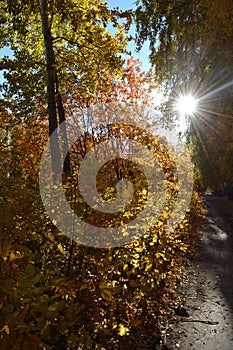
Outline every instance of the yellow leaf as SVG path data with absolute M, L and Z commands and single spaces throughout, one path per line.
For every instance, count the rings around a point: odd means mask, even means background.
M 141 191 L 142 195 L 145 195 L 143 196 L 147 195 L 147 191 L 148 190 L 144 189 Z
M 5 324 L 2 330 L 4 330 L 7 335 L 11 334 L 10 333 L 10 330 L 8 325 L 6 324 Z
M 126 211 L 124 214 L 125 217 L 129 218 L 131 216 L 131 212 L 130 211 Z
M 160 227 L 164 225 L 164 222 L 160 220 L 159 220 L 157 225 L 159 226 L 157 227 Z
M 165 210 L 162 214 L 163 221 L 164 220 L 165 220 L 169 218 L 169 213 L 166 211 Z
M 146 265 L 145 270 L 147 272 L 151 269 L 153 265 L 150 263 Z
M 55 238 L 54 236 L 50 231 L 48 234 L 49 239 L 53 242 L 54 242 Z
M 184 221 L 180 223 L 179 226 L 181 229 L 186 228 L 184 227 L 188 226 L 188 221 Z
M 123 336 L 129 332 L 129 328 L 124 326 L 123 324 L 119 324 L 118 334 L 121 336 Z
M 59 243 L 57 247 L 58 247 L 59 250 L 62 254 L 64 251 L 64 250 L 61 243 Z
M 129 235 L 129 234 L 126 230 L 122 230 L 122 234 L 124 238 L 125 237 Z
M 111 193 L 116 192 L 116 189 L 113 187 L 108 187 L 107 190 L 107 192 Z
M 12 251 L 10 254 L 10 261 L 12 261 L 16 259 L 17 259 L 17 255 L 15 255 Z
M 181 251 L 186 252 L 188 248 L 187 246 L 183 245 L 181 245 L 180 248 Z

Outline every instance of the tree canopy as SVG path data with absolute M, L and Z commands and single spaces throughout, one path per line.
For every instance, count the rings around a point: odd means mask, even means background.
M 155 69 L 155 79 L 161 81 L 169 87 L 168 91 L 172 91 L 171 102 L 180 95 L 191 94 L 198 100 L 198 106 L 194 116 L 190 119 L 190 128 L 189 132 L 193 141 L 197 142 L 199 146 L 194 146 L 197 153 L 196 160 L 200 167 L 205 178 L 205 183 L 208 183 L 207 173 L 210 165 L 211 173 L 216 180 L 208 182 L 215 187 L 219 181 L 232 183 L 232 176 L 228 177 L 227 173 L 232 173 L 232 164 L 228 156 L 231 151 L 233 104 L 232 106 L 233 50 L 233 10 L 232 1 L 226 0 L 221 2 L 215 1 L 207 2 L 202 0 L 178 1 L 150 1 L 138 0 L 135 15 L 137 26 L 137 41 L 139 48 L 146 39 L 150 41 L 150 60 Z M 220 168 L 225 170 L 220 172 Z
M 152 63 L 156 68 L 156 78 L 164 80 L 170 80 L 171 82 L 180 83 L 185 79 L 186 81 L 197 78 L 201 79 L 206 72 L 221 67 L 228 68 L 228 72 L 232 72 L 232 57 L 231 53 L 232 45 L 232 5 L 231 1 L 224 1 L 220 4 L 216 1 L 208 2 L 199 0 L 183 1 L 149 1 L 139 0 L 135 15 L 137 26 L 137 42 L 140 48 L 145 39 L 150 41 L 150 58 Z
M 5 70 L 4 77 L 6 81 L 2 86 L 3 96 L 8 99 L 15 99 L 11 107 L 20 119 L 30 117 L 31 121 L 33 108 L 44 103 L 48 103 L 49 134 L 56 132 L 58 125 L 65 121 L 65 113 L 62 100 L 62 95 L 66 90 L 68 85 L 78 81 L 77 93 L 84 97 L 95 91 L 99 81 L 107 74 L 112 73 L 119 74 L 123 62 L 120 54 L 124 53 L 127 41 L 123 29 L 124 25 L 120 26 L 117 21 L 122 14 L 118 12 L 108 10 L 106 4 L 100 1 L 69 1 L 65 4 L 61 1 L 57 2 L 45 0 L 31 2 L 22 1 L 17 4 L 11 1 L 2 1 L 3 14 L 2 23 L 2 43 L 11 49 L 14 57 L 3 59 L 1 68 Z M 59 173 L 61 168 L 60 154 L 58 140 L 54 140 L 54 145 L 51 144 L 53 170 L 54 174 Z M 116 30 L 116 35 L 111 35 L 107 28 L 107 24 L 112 24 Z M 65 172 L 70 170 L 69 155 L 67 155 L 64 165 Z M 66 131 L 64 127 L 63 134 L 66 143 Z

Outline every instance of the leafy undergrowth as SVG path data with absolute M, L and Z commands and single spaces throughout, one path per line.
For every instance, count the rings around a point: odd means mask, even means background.
M 0 178 L 1 183 L 0 190 L 1 215 L 0 238 L 1 261 L 0 340 L 6 350 L 42 349 L 47 350 L 65 349 L 106 350 L 148 349 L 160 343 L 162 331 L 165 327 L 167 318 L 179 303 L 178 288 L 182 273 L 198 237 L 196 224 L 202 214 L 202 203 L 197 193 L 194 192 L 190 208 L 183 219 L 172 233 L 167 231 L 167 223 L 177 201 L 178 183 L 176 167 L 165 144 L 138 127 L 125 126 L 120 129 L 107 124 L 105 128 L 101 124 L 101 130 L 85 134 L 71 154 L 71 159 L 74 171 L 72 177 L 63 177 L 63 188 L 70 206 L 84 219 L 92 223 L 93 215 L 92 209 L 86 206 L 77 189 L 77 180 L 79 165 L 87 150 L 112 137 L 112 132 L 123 133 L 130 139 L 153 151 L 154 157 L 159 163 L 164 175 L 163 182 L 166 188 L 165 203 L 155 225 L 153 220 L 154 206 L 149 201 L 152 223 L 146 222 L 150 229 L 145 230 L 145 235 L 123 246 L 100 249 L 79 244 L 72 241 L 57 229 L 50 220 L 43 206 L 38 186 L 38 166 L 44 142 L 26 133 L 14 141 L 15 152 L 18 158 L 16 164 L 12 154 L 6 146 L 3 158 L 8 160 L 8 167 Z M 108 163 L 99 170 L 98 190 L 106 201 L 114 200 L 116 183 L 122 178 L 133 179 L 134 195 L 130 205 L 109 221 L 97 213 L 97 224 L 101 227 L 122 226 L 122 233 L 127 235 L 123 225 L 142 212 L 146 204 L 149 186 L 139 167 L 120 159 Z M 144 165 L 148 167 L 148 159 L 144 159 Z M 185 160 L 182 169 L 186 169 Z M 163 200 L 163 194 L 158 198 Z
M 59 232 L 51 223 L 44 211 L 38 191 L 38 188 L 9 178 L 2 177 L 0 190 L 1 210 L 1 274 L 0 338 L 5 350 L 20 349 L 107 349 L 146 349 L 159 343 L 166 319 L 179 302 L 177 287 L 182 276 L 182 272 L 198 234 L 192 228 L 202 214 L 202 203 L 197 193 L 193 195 L 190 211 L 172 234 L 167 233 L 165 227 L 166 214 L 162 213 L 156 226 L 151 229 L 147 235 L 123 247 L 104 249 L 97 249 L 76 244 Z

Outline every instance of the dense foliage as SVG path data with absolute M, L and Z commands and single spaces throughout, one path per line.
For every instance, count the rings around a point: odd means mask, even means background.
M 25 124 L 15 125 L 10 144 L 6 141 L 3 159 L 5 167 L 1 177 L 1 194 L 3 210 L 1 220 L 1 318 L 1 339 L 5 349 L 66 349 L 115 349 L 144 348 L 159 341 L 162 322 L 171 309 L 176 306 L 177 286 L 181 277 L 181 272 L 187 258 L 187 251 L 194 238 L 191 233 L 193 218 L 201 215 L 199 199 L 193 197 L 192 211 L 188 212 L 173 234 L 166 233 L 166 223 L 171 209 L 170 205 L 176 196 L 177 181 L 172 174 L 174 165 L 165 144 L 158 143 L 156 139 L 150 139 L 139 130 L 126 132 L 130 138 L 139 137 L 145 145 L 155 144 L 155 155 L 162 165 L 165 173 L 169 196 L 166 206 L 158 219 L 157 225 L 149 230 L 146 236 L 120 248 L 98 249 L 83 246 L 71 241 L 54 227 L 43 208 L 37 183 L 38 163 L 46 137 L 46 124 L 38 122 L 29 131 Z M 134 101 L 135 85 L 131 83 L 137 81 L 141 99 L 146 103 L 150 97 L 147 90 L 140 89 L 140 82 L 146 82 L 149 90 L 154 86 L 151 77 L 142 73 L 136 61 L 129 61 L 116 87 L 113 79 L 109 76 L 109 85 L 113 87 L 102 94 L 102 100 L 122 98 L 122 92 L 126 101 Z M 77 188 L 75 175 L 71 178 L 64 176 L 64 189 L 71 206 Z M 87 134 L 73 149 L 71 159 L 77 169 L 76 151 L 83 156 L 91 144 Z M 109 173 L 119 171 L 128 172 L 122 162 L 117 164 L 109 164 L 102 172 Z M 146 188 L 140 184 L 134 183 L 138 190 L 137 206 L 143 205 L 146 195 Z M 105 182 L 98 183 L 106 198 L 114 196 L 105 174 Z M 134 212 L 134 204 L 117 219 L 121 224 Z M 82 205 L 76 193 L 74 206 L 79 209 Z M 13 114 L 5 115 L 5 123 L 10 122 Z M 110 133 L 102 134 L 102 138 L 109 137 Z M 91 138 L 92 145 L 99 141 Z M 38 113 L 44 114 L 43 110 L 39 109 Z M 67 112 L 70 105 L 67 100 Z

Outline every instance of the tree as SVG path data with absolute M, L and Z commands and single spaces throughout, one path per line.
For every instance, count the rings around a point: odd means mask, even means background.
M 232 18 L 231 13 L 232 9 L 231 2 L 227 0 L 220 4 L 216 1 L 207 4 L 205 1 L 182 1 L 177 2 L 167 1 L 149 1 L 139 0 L 135 14 L 138 35 L 137 42 L 140 48 L 145 40 L 149 40 L 151 53 L 150 56 L 151 62 L 156 68 L 156 78 L 169 82 L 170 86 L 174 83 L 179 84 L 186 80 L 189 84 L 191 79 L 203 80 L 203 75 L 217 67 L 231 65 L 232 31 Z
M 198 163 L 202 164 L 201 168 L 206 175 L 210 166 L 216 176 L 215 182 L 229 181 L 228 170 L 223 173 L 221 169 L 229 168 L 231 174 L 233 170 L 231 161 L 227 156 L 228 152 L 225 140 L 231 140 L 232 136 L 231 127 L 222 132 L 222 124 L 231 125 L 233 112 L 232 95 L 233 90 L 232 85 L 233 69 L 232 71 L 233 29 L 232 17 L 233 11 L 232 2 L 228 0 L 222 2 L 214 1 L 208 2 L 200 0 L 196 1 L 148 1 L 140 0 L 135 14 L 136 18 L 138 36 L 137 40 L 139 48 L 145 40 L 150 40 L 151 62 L 155 67 L 155 78 L 167 84 L 170 95 L 169 106 L 173 106 L 174 100 L 181 94 L 192 94 L 199 99 L 197 112 L 190 122 L 189 137 L 199 144 L 193 146 L 197 152 L 195 160 L 199 159 Z M 212 128 L 221 136 L 217 143 Z M 202 140 L 198 139 L 202 133 Z
M 196 121 L 196 118 L 192 118 L 192 122 L 191 129 L 188 136 L 189 140 L 193 145 L 194 149 L 194 161 L 201 172 L 201 178 L 200 180 L 204 188 L 211 188 L 222 195 L 226 194 L 233 181 L 232 171 L 233 167 L 232 157 L 233 143 L 233 121 L 231 115 L 211 115 L 207 113 Z
M 30 110 L 30 119 L 37 104 L 45 104 L 45 85 L 47 76 L 47 97 L 49 121 L 49 135 L 56 131 L 58 125 L 65 121 L 65 113 L 62 98 L 62 94 L 70 83 L 78 80 L 79 86 L 77 93 L 84 94 L 93 91 L 98 84 L 99 77 L 114 72 L 118 75 L 123 61 L 119 54 L 124 52 L 127 40 L 124 35 L 123 27 L 117 23 L 118 19 L 125 16 L 117 11 L 109 11 L 106 5 L 99 0 L 82 2 L 73 0 L 67 1 L 65 7 L 63 2 L 46 0 L 28 2 L 23 0 L 17 3 L 10 1 L 0 1 L 3 9 L 2 32 L 3 45 L 10 47 L 14 56 L 10 59 L 5 57 L 2 61 L 2 67 L 5 71 L 5 82 L 2 87 L 3 95 L 14 100 L 13 110 L 17 112 L 19 119 L 28 116 Z M 52 162 L 54 175 L 60 171 L 60 152 L 57 140 L 51 151 L 54 158 Z M 112 36 L 106 28 L 110 22 L 116 27 L 116 34 Z M 65 158 L 64 170 L 69 170 L 69 157 Z M 66 141 L 65 127 L 63 133 L 65 143 Z

